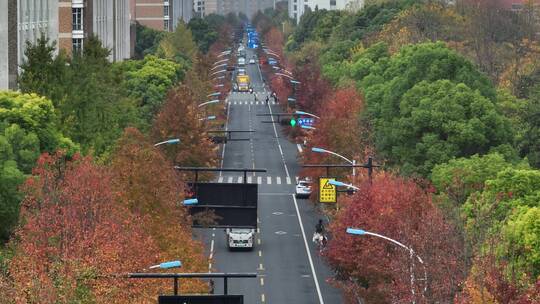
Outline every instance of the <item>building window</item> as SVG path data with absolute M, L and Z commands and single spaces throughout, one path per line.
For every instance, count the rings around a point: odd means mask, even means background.
M 76 31 L 77 30 L 82 30 L 83 28 L 83 19 L 82 8 L 73 8 L 72 11 L 72 30 Z
M 164 20 L 164 30 L 167 30 L 168 32 L 169 28 L 169 20 Z
M 169 15 L 169 6 L 164 6 L 164 17 L 168 17 Z
M 293 10 L 293 11 L 297 11 L 297 6 L 295 3 Z
M 73 54 L 76 54 L 81 52 L 83 47 L 83 39 L 81 38 L 75 38 L 73 39 L 72 40 L 72 50 Z
M 336 6 L 336 0 L 330 0 L 330 6 Z

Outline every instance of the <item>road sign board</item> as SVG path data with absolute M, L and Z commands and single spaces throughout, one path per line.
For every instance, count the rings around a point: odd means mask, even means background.
M 329 183 L 330 180 L 335 180 L 335 178 L 325 178 L 321 177 L 320 179 L 319 177 L 319 202 L 322 203 L 336 203 L 337 201 L 337 191 L 336 186 Z
M 184 296 L 159 296 L 158 301 L 159 304 L 244 304 L 243 295 L 188 295 Z
M 304 118 L 298 118 L 297 122 L 299 126 L 313 126 L 314 120 L 313 118 L 308 118 L 302 117 Z
M 190 213 L 193 217 L 192 227 L 225 228 L 257 228 L 257 215 L 258 185 L 246 183 L 206 183 L 200 182 L 193 184 L 188 184 L 192 192 L 196 193 L 198 204 L 190 206 Z M 210 222 L 207 222 L 211 216 L 214 219 Z M 214 214 L 207 214 L 209 212 Z

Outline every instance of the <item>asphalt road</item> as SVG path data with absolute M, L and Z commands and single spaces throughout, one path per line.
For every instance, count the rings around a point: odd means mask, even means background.
M 259 227 L 257 232 L 253 251 L 229 251 L 226 244 L 225 234 L 222 229 L 198 230 L 205 242 L 213 262 L 209 267 L 210 272 L 257 272 L 258 278 L 229 279 L 228 288 L 230 294 L 243 294 L 245 303 L 307 304 L 322 303 L 330 304 L 343 302 L 339 291 L 326 282 L 332 275 L 310 240 L 319 217 L 308 200 L 294 198 L 295 185 L 299 170 L 297 155 L 300 148 L 294 143 L 289 142 L 281 131 L 279 124 L 264 123 L 272 118 L 256 116 L 259 114 L 280 112 L 279 106 L 265 103 L 265 96 L 269 94 L 262 81 L 259 68 L 256 64 L 247 64 L 246 69 L 251 79 L 254 90 L 258 97 L 258 102 L 252 93 L 231 93 L 228 99 L 228 109 L 229 113 L 228 130 L 256 130 L 256 133 L 234 134 L 236 138 L 250 138 L 245 141 L 231 141 L 224 146 L 223 167 L 243 168 L 247 167 L 268 169 L 266 173 L 249 174 L 248 182 L 259 184 L 259 201 L 258 205 Z M 220 182 L 241 182 L 241 174 L 223 173 L 216 180 Z M 215 280 L 215 293 L 223 293 L 223 284 L 221 280 Z M 248 50 L 247 59 L 251 58 L 252 51 Z

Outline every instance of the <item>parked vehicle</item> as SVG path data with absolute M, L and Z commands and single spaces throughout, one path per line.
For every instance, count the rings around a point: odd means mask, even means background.
M 238 60 L 238 66 L 245 66 L 246 62 L 246 59 L 243 57 L 239 57 Z

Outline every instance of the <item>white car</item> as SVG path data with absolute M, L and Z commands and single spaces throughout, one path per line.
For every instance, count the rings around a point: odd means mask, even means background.
M 244 57 L 239 57 L 238 60 L 238 65 L 240 66 L 244 66 L 246 61 Z
M 246 71 L 245 68 L 238 68 L 238 75 L 246 75 Z
M 255 59 L 250 59 L 249 62 L 249 64 L 255 64 L 256 63 Z
M 295 194 L 297 198 L 307 198 L 311 195 L 312 191 L 311 181 L 308 179 L 302 179 L 297 182 L 295 193 Z
M 254 243 L 254 237 L 255 233 L 254 229 L 234 228 L 227 228 L 226 233 L 228 248 L 231 250 L 235 248 L 244 248 L 252 250 Z

